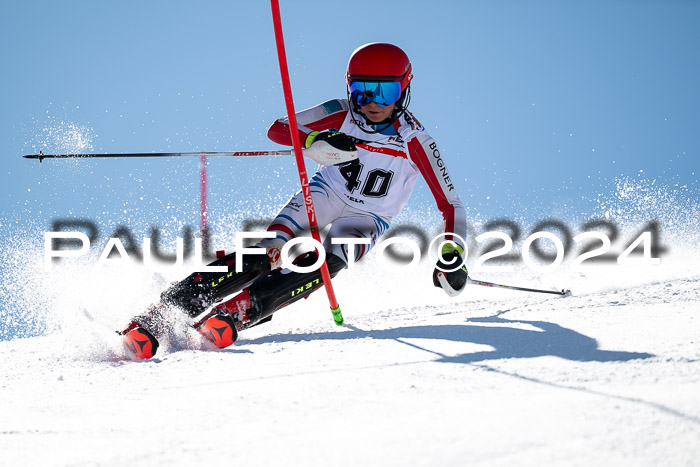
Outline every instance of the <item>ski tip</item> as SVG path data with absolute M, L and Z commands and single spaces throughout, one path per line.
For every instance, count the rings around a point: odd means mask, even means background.
M 568 297 L 572 296 L 572 293 L 570 289 L 562 289 L 561 293 L 562 297 Z

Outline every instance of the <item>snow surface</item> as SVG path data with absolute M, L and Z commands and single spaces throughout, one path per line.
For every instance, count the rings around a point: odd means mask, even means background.
M 302 465 L 306 466 L 543 465 L 700 465 L 700 287 L 697 206 L 674 226 L 671 204 L 664 208 L 665 244 L 670 248 L 659 266 L 591 266 L 576 270 L 567 262 L 551 273 L 536 273 L 521 265 L 512 273 L 472 274 L 476 278 L 530 287 L 571 288 L 574 296 L 565 298 L 472 286 L 453 300 L 430 284 L 431 263 L 386 271 L 373 256 L 333 281 L 348 324 L 335 327 L 323 291 L 278 312 L 270 323 L 244 331 L 234 347 L 213 351 L 175 315 L 178 326 L 153 360 L 136 363 L 125 360 L 115 331 L 151 302 L 168 282 L 184 275 L 185 270 L 156 274 L 137 265 L 93 270 L 95 257 L 66 261 L 49 272 L 43 272 L 41 236 L 29 234 L 3 246 L 4 281 L 1 289 L 0 332 L 0 464 L 5 465 Z M 621 211 L 637 226 L 641 225 L 629 207 Z

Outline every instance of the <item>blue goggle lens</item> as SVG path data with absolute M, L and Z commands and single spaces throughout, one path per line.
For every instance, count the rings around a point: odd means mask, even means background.
M 379 82 L 357 81 L 350 81 L 349 87 L 351 98 L 360 106 L 366 106 L 372 101 L 376 102 L 379 106 L 384 107 L 395 103 L 401 97 L 401 84 L 398 82 Z

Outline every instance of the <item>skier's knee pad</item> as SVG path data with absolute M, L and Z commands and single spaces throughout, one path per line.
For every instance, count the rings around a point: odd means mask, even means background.
M 252 308 L 249 314 L 251 321 L 258 321 L 267 317 L 279 309 L 309 295 L 314 291 L 322 286 L 323 282 L 320 269 L 306 273 L 293 272 L 287 269 L 283 270 L 276 270 L 256 280 L 249 288 Z M 326 260 L 331 277 L 333 277 L 347 265 L 340 257 L 327 253 Z M 307 267 L 316 263 L 318 256 L 313 252 L 303 255 L 295 261 L 296 266 Z
M 200 314 L 212 305 L 220 301 L 227 296 L 236 293 L 252 283 L 256 278 L 270 271 L 270 263 L 267 255 L 247 255 L 243 257 L 242 272 L 236 273 L 235 253 L 231 253 L 209 264 L 209 266 L 228 266 L 228 272 L 196 272 L 181 281 L 174 284 L 161 294 L 161 302 L 166 305 L 179 307 L 189 315 L 194 317 Z

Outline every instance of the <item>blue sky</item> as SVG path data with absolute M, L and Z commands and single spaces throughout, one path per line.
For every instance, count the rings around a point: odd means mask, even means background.
M 361 44 L 374 41 L 394 42 L 408 53 L 414 68 L 411 109 L 437 140 L 470 216 L 540 219 L 550 216 L 576 218 L 591 213 L 597 199 L 611 195 L 616 177 L 632 177 L 680 189 L 697 200 L 700 147 L 700 1 L 464 1 L 444 2 L 366 1 L 280 1 L 295 103 L 298 110 L 345 94 L 344 71 L 350 53 Z M 265 1 L 4 2 L 0 8 L 0 50 L 3 72 L 0 76 L 0 140 L 2 144 L 2 227 L 33 225 L 43 232 L 56 217 L 89 217 L 105 225 L 198 224 L 198 159 L 63 161 L 27 162 L 21 154 L 81 150 L 91 152 L 209 151 L 276 149 L 265 137 L 267 126 L 285 112 L 276 56 L 269 3 Z M 210 160 L 210 220 L 215 225 L 235 212 L 268 215 L 298 188 L 298 180 L 292 158 Z M 433 206 L 428 189 L 421 183 L 410 206 L 417 211 Z M 439 212 L 426 210 L 439 223 Z

